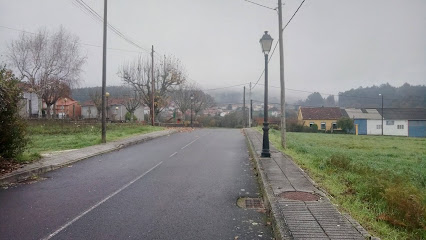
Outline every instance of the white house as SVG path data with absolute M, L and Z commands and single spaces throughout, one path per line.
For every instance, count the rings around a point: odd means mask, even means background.
M 21 102 L 22 106 L 20 113 L 21 116 L 25 118 L 38 118 L 39 114 L 39 99 L 36 93 L 26 92 L 24 92 L 22 98 Z
M 109 120 L 116 121 L 125 121 L 125 117 L 128 111 L 127 110 L 125 106 L 125 101 L 122 99 L 108 99 L 108 108 L 107 117 Z M 98 113 L 97 109 L 95 105 L 92 101 L 88 101 L 83 104 L 82 105 L 82 118 L 86 119 L 90 119 L 97 118 L 98 114 Z M 137 119 L 137 121 L 142 121 L 144 120 L 144 116 L 145 110 L 144 106 L 141 106 L 135 110 L 134 115 Z

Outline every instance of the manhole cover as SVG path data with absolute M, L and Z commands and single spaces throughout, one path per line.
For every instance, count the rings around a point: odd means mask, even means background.
M 290 191 L 288 192 L 284 192 L 280 194 L 279 193 L 279 197 L 291 200 L 304 201 L 318 201 L 320 198 L 321 197 L 317 195 L 312 193 L 306 192 L 294 191 Z
M 262 200 L 259 198 L 239 198 L 237 202 L 237 205 L 242 208 L 251 209 L 264 209 L 264 206 Z

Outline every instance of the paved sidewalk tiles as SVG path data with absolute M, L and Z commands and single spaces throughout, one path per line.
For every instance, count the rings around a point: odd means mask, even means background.
M 275 230 L 280 231 L 281 239 L 361 239 L 371 238 L 367 231 L 354 220 L 346 215 L 342 215 L 321 190 L 317 188 L 307 174 L 301 169 L 289 158 L 271 146 L 271 158 L 260 158 L 263 138 L 262 134 L 252 129 L 245 129 L 245 133 L 257 163 L 258 168 L 260 172 L 267 198 L 266 201 L 270 204 L 273 216 L 276 222 L 286 226 L 277 226 Z M 292 191 L 313 193 L 320 196 L 319 201 L 308 201 L 290 200 L 280 197 L 279 194 Z
M 109 142 L 108 143 L 91 146 L 80 149 L 73 150 L 47 156 L 36 162 L 27 165 L 10 173 L 0 176 L 0 185 L 4 185 L 19 182 L 52 170 L 60 168 L 78 161 L 86 159 L 95 156 L 121 149 L 121 148 L 147 141 L 156 138 L 169 135 L 179 131 L 176 129 L 165 130 L 138 135 L 120 140 Z

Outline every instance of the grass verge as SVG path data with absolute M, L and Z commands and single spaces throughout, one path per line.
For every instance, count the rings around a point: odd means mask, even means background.
M 39 159 L 42 153 L 73 149 L 77 149 L 102 143 L 101 142 L 101 123 L 85 124 L 72 123 L 57 121 L 45 121 L 43 122 L 30 122 L 28 128 L 28 133 L 30 140 L 27 150 L 22 155 L 17 158 L 17 162 L 30 162 Z M 133 123 L 111 123 L 107 125 L 107 142 L 125 138 L 133 135 L 142 134 L 163 130 L 165 129 L 161 127 L 155 127 Z
M 304 133 L 287 133 L 287 150 L 280 147 L 280 131 L 270 129 L 270 142 L 277 148 L 293 158 L 302 168 L 306 170 L 315 181 L 330 194 L 333 202 L 338 204 L 340 208 L 348 212 L 368 230 L 373 234 L 384 239 L 426 239 L 426 139 L 399 137 L 363 136 Z

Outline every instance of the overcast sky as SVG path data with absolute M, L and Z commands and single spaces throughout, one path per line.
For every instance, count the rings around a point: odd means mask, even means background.
M 426 85 L 426 0 L 307 0 L 284 32 L 285 78 L 287 88 L 328 93 L 336 93 L 361 86 L 379 85 L 387 82 L 397 87 L 406 82 L 415 85 Z M 278 38 L 278 17 L 275 11 L 240 0 L 110 0 L 108 4 L 108 22 L 148 51 L 152 44 L 159 55 L 172 54 L 182 61 L 190 78 L 196 81 L 204 88 L 215 88 L 257 81 L 264 67 L 263 56 L 258 41 L 267 29 L 276 42 Z M 79 36 L 81 43 L 102 46 L 102 24 L 77 7 L 74 0 L 0 0 L 0 60 L 5 61 L 6 46 L 21 33 L 4 27 L 34 32 L 43 26 L 52 31 L 57 30 L 61 24 L 70 32 Z M 107 85 L 122 85 L 117 73 L 119 65 L 133 60 L 140 54 L 147 59 L 150 54 L 134 47 L 110 31 L 108 35 L 108 47 L 130 51 L 108 50 L 107 73 Z M 88 59 L 81 77 L 83 81 L 81 86 L 101 86 L 102 48 L 83 44 L 83 50 Z M 279 86 L 279 55 L 277 50 L 270 63 L 270 86 Z M 303 0 L 286 0 L 283 7 L 285 24 Z M 103 0 L 83 0 L 101 15 L 103 15 Z M 277 0 L 252 0 L 275 9 Z M 304 95 L 288 90 L 288 97 Z M 263 90 L 263 85 L 257 85 L 256 90 Z M 271 88 L 271 92 L 279 92 L 276 88 Z

